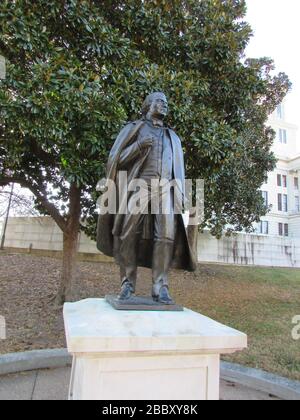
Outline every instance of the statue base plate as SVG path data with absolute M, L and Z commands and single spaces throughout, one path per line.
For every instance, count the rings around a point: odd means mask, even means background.
M 116 310 L 131 311 L 150 311 L 173 312 L 181 312 L 185 309 L 181 306 L 176 304 L 166 305 L 156 302 L 150 297 L 145 297 L 133 296 L 129 299 L 123 301 L 118 299 L 118 296 L 114 295 L 108 295 L 104 297 L 108 303 Z

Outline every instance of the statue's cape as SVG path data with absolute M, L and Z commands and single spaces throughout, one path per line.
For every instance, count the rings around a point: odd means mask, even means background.
M 113 257 L 118 261 L 119 251 L 121 243 L 120 237 L 123 225 L 124 215 L 118 213 L 118 207 L 115 215 L 102 213 L 99 217 L 97 232 L 97 246 L 100 251 L 106 255 Z M 144 120 L 139 120 L 128 124 L 121 130 L 111 150 L 108 161 L 107 168 L 107 180 L 114 181 L 118 187 L 118 165 L 121 154 L 123 150 L 134 142 L 140 129 L 145 122 Z M 182 215 L 178 215 L 178 225 L 174 256 L 173 267 L 190 271 L 195 271 L 197 259 L 195 250 L 190 246 Z M 153 242 L 153 233 L 151 220 L 151 216 L 146 216 L 144 224 L 143 235 L 139 245 L 139 250 L 138 265 L 143 267 L 152 268 Z M 182 195 L 184 195 L 185 176 L 184 165 L 184 158 L 180 139 L 172 129 L 168 128 L 169 135 L 172 143 L 173 153 L 173 157 L 176 164 L 174 168 L 174 177 L 181 181 L 182 191 Z M 149 153 L 145 151 L 144 155 L 135 162 L 128 172 L 128 185 L 134 179 L 138 178 L 142 167 Z

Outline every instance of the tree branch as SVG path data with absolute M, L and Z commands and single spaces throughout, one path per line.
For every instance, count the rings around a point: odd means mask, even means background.
M 17 55 L 12 51 L 1 41 L 0 42 L 0 51 L 3 56 L 12 63 L 16 64 L 20 63 L 20 59 L 22 62 L 23 65 L 25 62 L 25 55 L 24 51 L 19 51 L 19 53 Z
M 81 204 L 81 189 L 76 186 L 76 184 L 72 183 L 70 187 L 69 196 L 69 208 L 68 227 L 71 231 L 76 229 L 78 233 L 80 229 Z
M 37 142 L 34 138 L 30 137 L 29 141 L 30 143 L 30 148 L 32 152 L 35 156 L 39 158 L 45 163 L 52 166 L 55 165 L 56 161 L 54 156 L 46 152 L 39 146 Z

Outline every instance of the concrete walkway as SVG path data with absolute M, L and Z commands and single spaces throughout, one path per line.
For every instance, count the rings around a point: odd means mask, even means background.
M 4 376 L 0 376 L 0 400 L 67 400 L 68 388 L 70 377 L 70 368 L 58 368 L 60 369 L 41 370 Z M 221 400 L 277 400 L 277 398 L 268 395 L 237 384 L 221 381 Z

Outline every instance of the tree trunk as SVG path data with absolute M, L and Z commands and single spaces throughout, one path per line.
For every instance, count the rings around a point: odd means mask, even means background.
M 187 233 L 188 231 L 188 237 L 189 243 L 196 257 L 197 255 L 197 249 L 198 239 L 199 229 L 197 225 L 195 226 L 191 225 L 193 226 L 188 226 Z
M 199 228 L 198 224 L 189 224 L 187 231 L 189 243 L 196 257 L 197 257 L 197 250 L 198 240 Z M 194 219 L 196 218 L 197 214 L 197 210 L 198 209 L 194 208 L 190 210 L 190 217 Z
M 80 202 L 80 190 L 73 184 L 70 189 L 70 207 L 67 225 L 65 230 L 63 233 L 63 262 L 61 282 L 56 299 L 56 303 L 59 305 L 63 305 L 67 301 L 71 300 L 72 294 L 72 286 L 76 271 L 76 258 L 79 242 L 80 220 L 81 207 Z
M 70 234 L 64 233 L 63 236 L 63 262 L 62 271 L 61 282 L 56 301 L 57 305 L 63 305 L 67 301 L 71 300 L 72 285 L 74 278 L 74 274 L 76 271 L 76 256 L 78 248 L 78 240 L 79 234 L 78 232 L 74 233 L 68 233 Z

